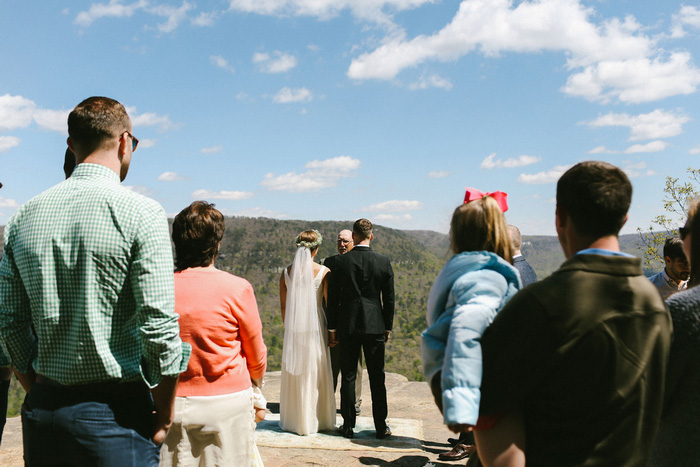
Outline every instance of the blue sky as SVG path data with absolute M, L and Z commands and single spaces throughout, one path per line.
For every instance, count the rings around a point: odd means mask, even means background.
M 19 205 L 61 180 L 67 113 L 86 96 L 107 95 L 125 104 L 141 141 L 124 184 L 159 201 L 171 216 L 196 199 L 212 200 L 224 214 L 310 220 L 353 220 L 362 216 L 392 228 L 447 231 L 451 212 L 463 200 L 464 186 L 509 193 L 508 221 L 519 226 L 524 234 L 553 234 L 555 182 L 560 174 L 575 162 L 591 159 L 606 160 L 627 170 L 635 190 L 629 221 L 623 232 L 629 234 L 663 212 L 662 195 L 667 175 L 685 180 L 687 167 L 697 168 L 700 155 L 700 65 L 700 4 L 689 2 L 638 0 L 603 1 L 409 0 L 133 0 L 50 2 L 8 0 L 0 6 L 0 170 L 0 224 L 4 224 Z

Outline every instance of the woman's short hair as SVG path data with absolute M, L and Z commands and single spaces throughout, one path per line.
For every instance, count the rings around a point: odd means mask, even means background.
M 690 249 L 691 257 L 686 259 L 690 262 L 690 272 L 688 286 L 693 287 L 700 284 L 700 215 L 697 214 L 700 210 L 700 198 L 694 200 L 690 205 L 688 211 L 688 218 L 685 225 L 686 227 L 690 228 L 691 242 L 691 247 Z
M 211 265 L 218 253 L 220 243 L 225 231 L 224 217 L 221 212 L 215 209 L 215 205 L 204 201 L 195 201 L 174 217 L 172 237 L 176 254 L 175 265 L 177 270 L 182 270 L 193 267 L 205 267 Z
M 468 202 L 457 207 L 452 216 L 450 232 L 450 244 L 452 252 L 456 254 L 468 251 L 488 251 L 493 252 L 512 264 L 512 243 L 505 219 L 497 202 L 488 195 L 480 199 Z

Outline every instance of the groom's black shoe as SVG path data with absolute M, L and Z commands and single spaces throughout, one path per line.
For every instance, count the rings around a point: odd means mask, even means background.
M 339 431 L 342 435 L 343 436 L 347 438 L 353 438 L 354 436 L 353 428 L 351 427 L 347 427 L 344 425 L 339 426 Z
M 392 436 L 392 434 L 391 430 L 387 425 L 384 430 L 380 430 L 376 432 L 376 438 L 379 439 L 384 439 Z

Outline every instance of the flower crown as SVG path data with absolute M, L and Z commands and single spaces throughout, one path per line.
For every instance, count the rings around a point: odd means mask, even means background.
M 300 240 L 300 236 L 296 236 L 295 242 L 297 247 L 305 247 L 311 250 L 313 250 L 321 245 L 323 239 L 321 233 L 316 230 L 311 230 L 317 234 L 317 239 L 313 242 L 311 242 Z

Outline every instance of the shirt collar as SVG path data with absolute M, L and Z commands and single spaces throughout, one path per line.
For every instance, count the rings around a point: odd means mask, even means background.
M 576 255 L 585 254 L 594 254 L 606 256 L 617 256 L 630 257 L 634 257 L 633 255 L 620 251 L 615 251 L 606 249 L 598 248 L 587 248 L 577 252 Z
M 99 178 L 119 184 L 121 181 L 118 175 L 111 169 L 103 165 L 92 163 L 80 163 L 75 168 L 70 178 Z

